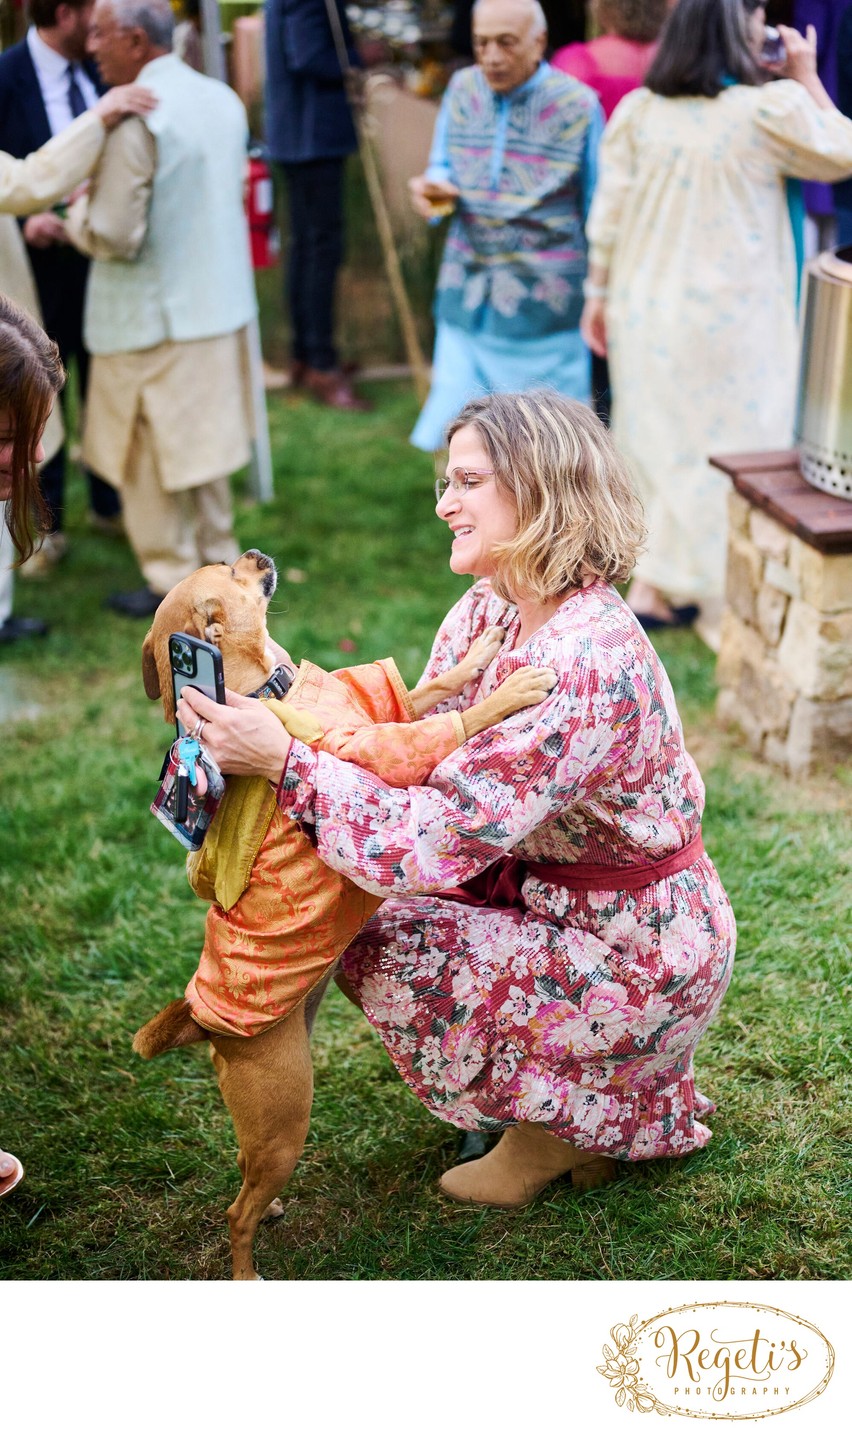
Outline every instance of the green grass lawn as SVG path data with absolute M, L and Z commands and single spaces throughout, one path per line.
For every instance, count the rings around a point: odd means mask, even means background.
M 323 1006 L 315 1032 L 316 1098 L 308 1147 L 285 1197 L 285 1216 L 259 1233 L 256 1255 L 265 1278 L 501 1279 L 837 1279 L 849 1276 L 849 942 L 850 774 L 796 786 L 757 766 L 713 726 L 713 656 L 689 633 L 659 641 L 708 790 L 705 837 L 733 899 L 740 930 L 739 956 L 727 1002 L 697 1055 L 698 1085 L 719 1104 L 710 1148 L 689 1158 L 625 1167 L 615 1186 L 581 1198 L 555 1185 L 519 1216 L 451 1207 L 436 1196 L 434 1180 L 455 1155 L 456 1137 L 408 1094 L 365 1021 L 335 991 Z M 145 627 L 102 610 L 105 594 L 139 582 L 125 546 L 86 532 L 80 483 L 73 490 L 70 554 L 50 582 L 18 585 L 17 611 L 41 614 L 53 624 L 50 639 L 0 653 L 0 703 L 3 715 L 0 845 L 0 1038 L 2 1042 L 0 1142 L 25 1160 L 27 1181 L 0 1205 L 0 1275 L 20 1279 L 225 1278 L 229 1271 L 224 1209 L 238 1190 L 233 1135 L 202 1045 L 144 1065 L 129 1050 L 133 1031 L 183 989 L 200 949 L 205 909 L 185 884 L 181 850 L 147 812 L 168 732 L 142 690 L 139 655 Z M 413 683 L 441 616 L 466 586 L 447 570 L 447 537 L 432 515 L 431 463 L 405 443 L 415 404 L 408 390 L 381 385 L 372 417 L 337 415 L 295 396 L 271 401 L 277 499 L 264 506 L 239 505 L 238 536 L 276 556 L 282 576 L 269 627 L 290 650 L 331 668 L 342 661 L 340 640 L 354 641 L 356 661 L 392 654 Z

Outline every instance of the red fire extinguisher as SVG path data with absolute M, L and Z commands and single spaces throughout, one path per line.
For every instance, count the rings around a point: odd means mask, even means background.
M 274 218 L 274 202 L 273 183 L 269 166 L 259 151 L 250 151 L 246 192 L 246 212 L 249 229 L 252 263 L 255 270 L 275 266 L 279 250 L 279 240 Z

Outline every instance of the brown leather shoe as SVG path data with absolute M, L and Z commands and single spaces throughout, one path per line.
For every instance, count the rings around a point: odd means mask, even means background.
M 305 374 L 304 381 L 306 388 L 322 403 L 330 407 L 346 411 L 369 412 L 373 408 L 372 404 L 355 392 L 351 384 L 341 370 L 320 371 L 315 369 L 308 369 Z

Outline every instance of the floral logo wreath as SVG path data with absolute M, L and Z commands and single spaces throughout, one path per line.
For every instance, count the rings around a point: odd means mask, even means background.
M 615 1345 L 615 1351 L 606 1343 L 602 1350 L 606 1363 L 597 1367 L 597 1371 L 606 1378 L 615 1390 L 615 1401 L 618 1406 L 642 1413 L 656 1412 L 664 1416 L 670 1415 L 672 1410 L 657 1399 L 639 1379 L 640 1366 L 636 1356 L 636 1346 L 638 1315 L 633 1315 L 627 1324 L 618 1324 L 609 1331 Z

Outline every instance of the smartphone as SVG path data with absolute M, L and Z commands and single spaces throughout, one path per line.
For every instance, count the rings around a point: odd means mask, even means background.
M 786 58 L 786 49 L 778 29 L 772 26 L 765 26 L 763 43 L 759 58 L 761 64 L 782 64 Z
M 225 686 L 221 651 L 216 646 L 183 632 L 176 632 L 169 635 L 169 651 L 174 699 L 176 706 L 184 687 L 194 687 L 218 703 L 225 704 Z M 181 737 L 187 730 L 176 720 L 177 736 Z

